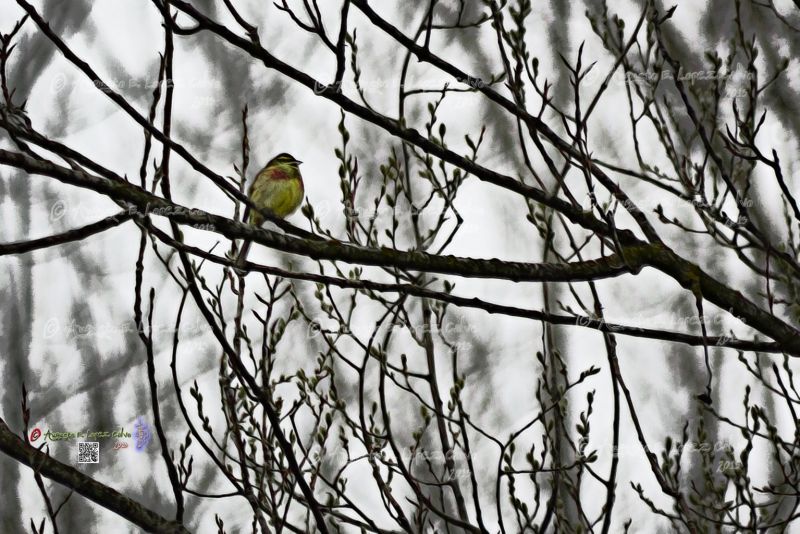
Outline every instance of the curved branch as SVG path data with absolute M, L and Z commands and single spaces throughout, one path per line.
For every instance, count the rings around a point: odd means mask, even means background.
M 21 154 L 0 149 L 0 163 L 20 168 L 28 172 L 52 177 L 62 182 L 93 190 L 132 205 L 131 211 L 139 215 L 162 215 L 175 222 L 191 225 L 203 225 L 230 239 L 246 239 L 281 251 L 308 256 L 313 259 L 336 260 L 362 264 L 473 277 L 506 279 L 512 281 L 583 281 L 611 277 L 626 273 L 636 273 L 647 263 L 644 251 L 653 245 L 632 246 L 625 249 L 625 258 L 613 255 L 594 260 L 563 264 L 508 262 L 495 259 L 477 259 L 438 255 L 417 251 L 406 252 L 387 248 L 367 248 L 330 240 L 324 241 L 305 240 L 262 229 L 197 209 L 184 207 L 157 196 L 133 184 L 101 178 L 80 170 L 71 169 Z
M 133 214 L 124 211 L 117 214 L 87 225 L 60 233 L 40 238 L 24 241 L 19 241 L 2 244 L 0 244 L 0 256 L 15 254 L 21 254 L 70 242 L 78 241 L 90 236 L 118 226 L 132 218 Z

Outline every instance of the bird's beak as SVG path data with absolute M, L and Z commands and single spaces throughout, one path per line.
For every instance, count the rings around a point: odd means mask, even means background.
M 303 163 L 302 161 L 296 160 L 293 162 L 298 165 Z

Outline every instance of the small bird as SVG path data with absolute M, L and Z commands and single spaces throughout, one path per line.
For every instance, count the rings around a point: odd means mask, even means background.
M 253 203 L 261 209 L 276 218 L 283 219 L 295 212 L 302 203 L 304 196 L 304 186 L 299 166 L 302 162 L 287 153 L 281 153 L 270 160 L 256 176 L 248 191 L 248 196 Z M 244 220 L 257 227 L 261 226 L 265 220 L 262 214 L 248 206 L 244 212 Z M 249 250 L 251 242 L 246 240 L 243 244 L 237 260 L 237 267 L 243 265 Z

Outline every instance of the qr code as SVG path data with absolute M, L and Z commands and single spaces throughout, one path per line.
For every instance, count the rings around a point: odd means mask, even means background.
M 99 463 L 99 442 L 78 442 L 78 463 Z

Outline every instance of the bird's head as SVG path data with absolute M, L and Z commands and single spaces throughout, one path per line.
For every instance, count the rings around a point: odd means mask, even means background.
M 302 162 L 291 155 L 287 153 L 281 153 L 268 162 L 267 167 L 274 165 L 289 165 L 295 167 L 302 163 Z

